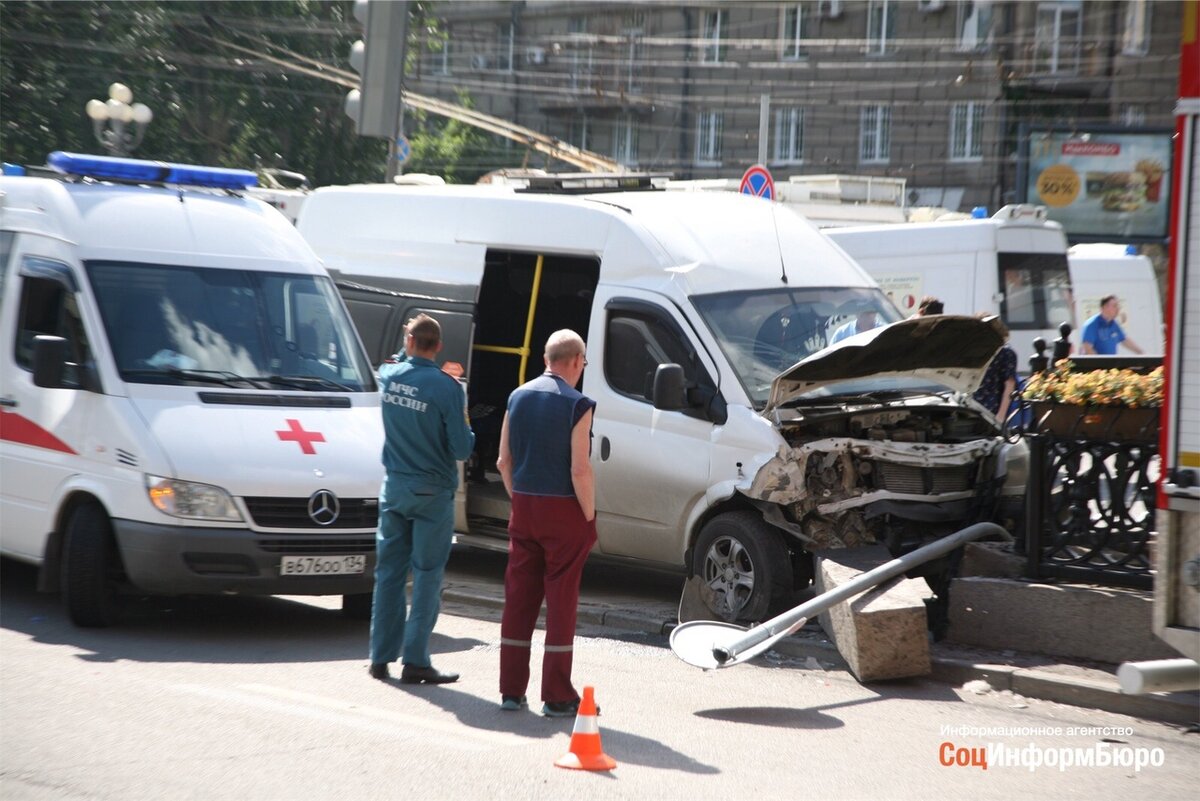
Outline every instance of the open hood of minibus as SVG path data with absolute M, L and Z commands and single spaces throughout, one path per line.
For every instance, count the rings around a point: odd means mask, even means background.
M 821 389 L 830 389 L 836 398 L 837 385 L 862 379 L 896 377 L 910 378 L 956 391 L 971 392 L 979 387 L 989 363 L 1005 342 L 1007 332 L 999 318 L 950 315 L 937 315 L 907 319 L 848 338 L 806 358 L 777 376 L 773 383 L 765 411 L 769 412 Z

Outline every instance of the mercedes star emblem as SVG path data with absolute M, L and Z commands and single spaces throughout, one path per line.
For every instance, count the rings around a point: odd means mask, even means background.
M 308 500 L 307 511 L 313 522 L 320 526 L 327 526 L 333 524 L 338 518 L 340 511 L 340 503 L 337 497 L 331 490 L 322 489 L 313 493 Z

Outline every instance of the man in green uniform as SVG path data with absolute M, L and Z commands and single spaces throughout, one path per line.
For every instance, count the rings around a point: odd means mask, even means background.
M 458 680 L 458 673 L 441 673 L 430 663 L 429 640 L 439 611 L 441 584 L 452 541 L 454 514 L 453 501 L 459 478 L 457 462 L 467 459 L 474 447 L 474 436 L 467 421 L 464 392 L 459 382 L 442 371 L 433 360 L 442 347 L 440 324 L 430 316 L 421 313 L 406 324 L 405 349 L 407 360 L 387 362 L 378 369 L 385 436 L 383 458 L 386 474 L 381 491 L 377 537 L 377 558 L 370 638 L 370 676 L 381 680 L 390 678 L 388 664 L 403 656 L 402 682 L 440 684 Z M 413 577 L 412 605 L 406 617 L 405 587 L 410 569 Z

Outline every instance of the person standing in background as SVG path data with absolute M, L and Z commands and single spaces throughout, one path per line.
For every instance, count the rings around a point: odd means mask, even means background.
M 1132 340 L 1128 338 L 1116 318 L 1120 310 L 1120 304 L 1116 295 L 1107 295 L 1100 300 L 1100 313 L 1089 318 L 1084 324 L 1081 331 L 1082 354 L 1087 355 L 1116 355 L 1120 344 L 1124 344 L 1127 348 L 1136 354 L 1142 354 L 1144 350 Z
M 1007 417 L 1017 381 L 1017 355 L 1008 342 L 1008 331 L 1004 330 L 1005 342 L 988 365 L 980 386 L 972 396 L 990 411 L 1003 424 Z M 990 317 L 991 313 L 986 312 L 978 314 L 980 318 Z
M 388 361 L 378 371 L 385 436 L 382 460 L 386 469 L 379 505 L 379 523 L 376 540 L 377 557 L 370 636 L 370 676 L 382 680 L 390 679 L 388 664 L 403 656 L 401 682 L 439 684 L 457 681 L 459 674 L 439 672 L 431 663 L 429 640 L 439 612 L 441 585 L 452 542 L 454 515 L 453 501 L 458 482 L 458 463 L 471 455 L 475 440 L 467 419 L 463 387 L 433 362 L 442 345 L 440 323 L 421 313 L 405 324 L 405 362 Z M 410 569 L 413 577 L 412 609 L 406 613 L 406 585 Z
M 920 316 L 939 315 L 944 313 L 944 303 L 934 296 L 923 296 L 920 301 L 915 316 Z
M 498 470 L 512 500 L 500 653 L 501 709 L 512 712 L 527 707 L 526 691 L 529 679 L 532 636 L 544 597 L 546 604 L 546 628 L 541 687 L 544 716 L 575 717 L 580 699 L 572 683 L 573 648 L 581 574 L 588 555 L 596 540 L 594 478 L 590 462 L 591 428 L 595 403 L 575 389 L 587 364 L 583 339 L 565 328 L 550 335 L 544 351 L 545 373 L 513 391 L 501 428 Z

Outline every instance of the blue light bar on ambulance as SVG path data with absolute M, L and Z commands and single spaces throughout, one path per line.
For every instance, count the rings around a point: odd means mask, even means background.
M 257 177 L 252 171 L 102 156 L 55 151 L 48 156 L 47 162 L 50 167 L 64 174 L 95 178 L 175 184 L 230 189 L 242 189 L 258 185 Z

